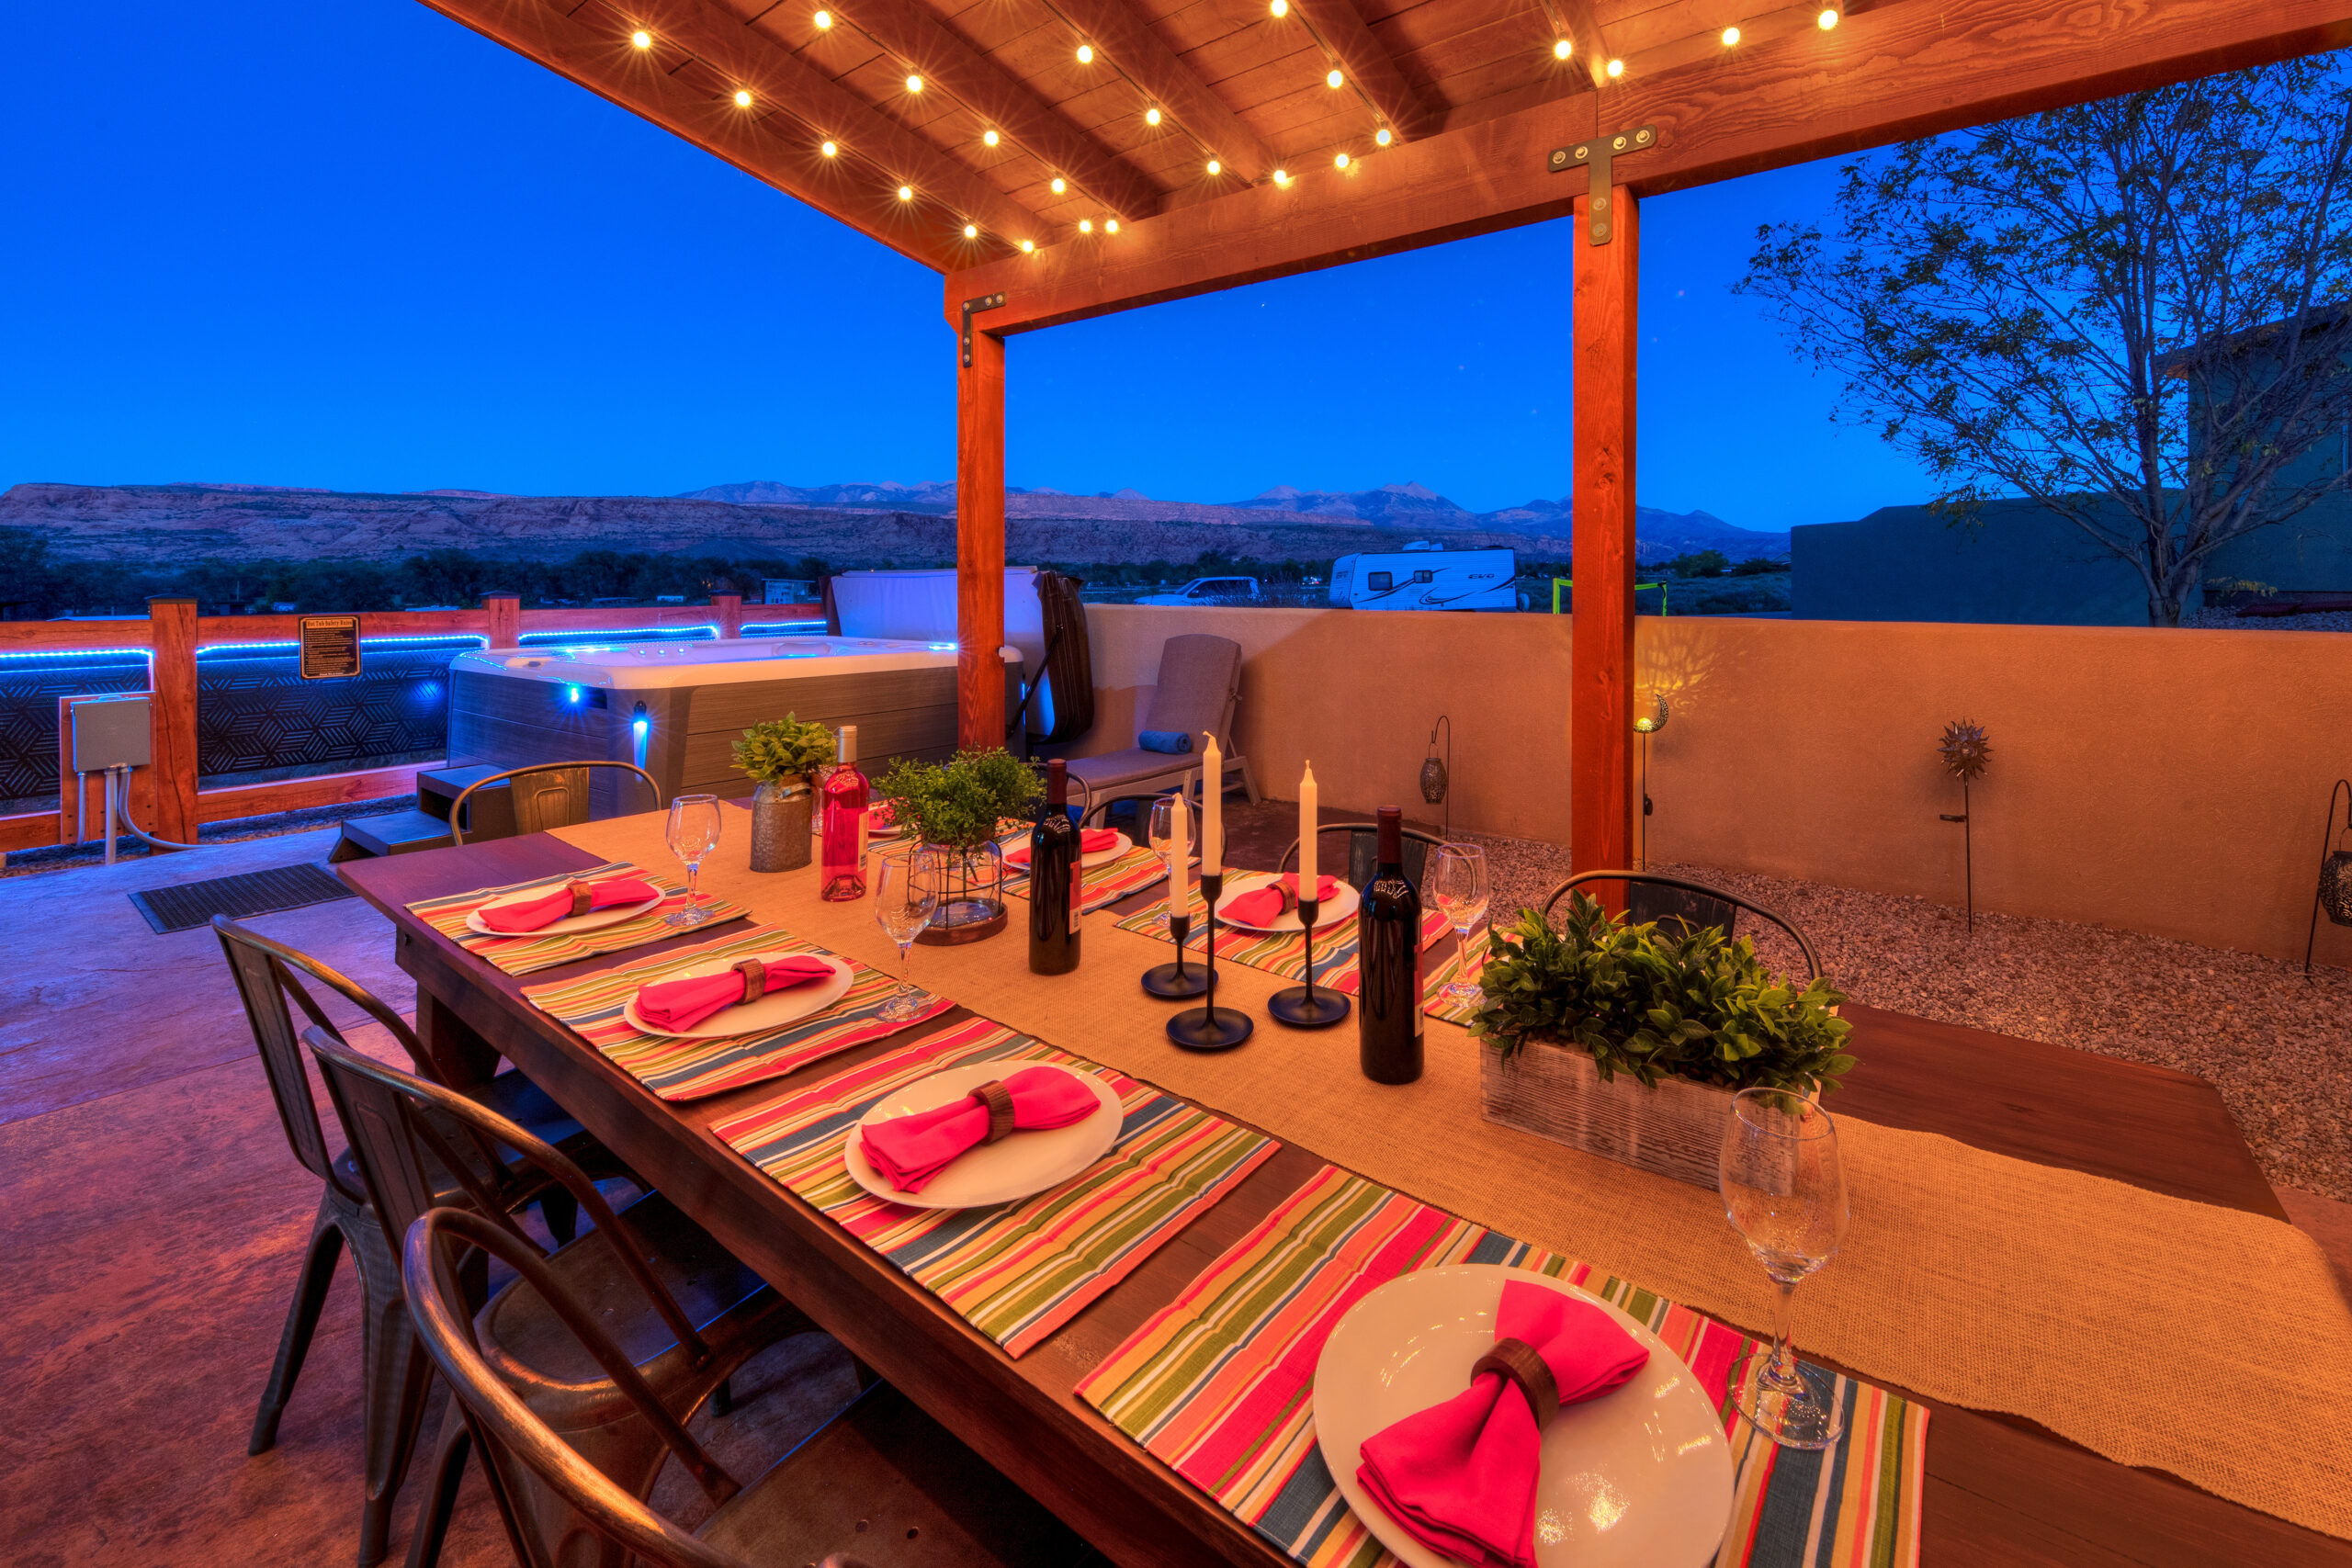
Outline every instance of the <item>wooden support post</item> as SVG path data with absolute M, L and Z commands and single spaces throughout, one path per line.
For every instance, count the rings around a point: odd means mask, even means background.
M 715 592 L 712 596 L 713 619 L 717 626 L 718 637 L 722 639 L 739 638 L 742 634 L 742 595 L 738 592 Z
M 1634 620 L 1635 562 L 1635 359 L 1637 349 L 1638 211 L 1629 188 L 1613 188 L 1613 237 L 1604 245 L 1586 243 L 1591 197 L 1577 197 L 1574 238 L 1574 493 L 1571 761 L 1571 852 L 1575 871 L 1630 867 L 1632 855 Z
M 521 614 L 519 594 L 503 591 L 493 591 L 483 595 L 482 606 L 486 618 L 485 633 L 489 649 L 513 649 L 520 647 Z
M 957 482 L 958 736 L 964 747 L 997 747 L 1005 741 L 1005 680 L 999 650 L 1004 640 L 1003 593 L 1005 561 L 1004 474 L 1004 341 L 977 329 L 971 333 L 971 363 L 959 370 Z
M 141 826 L 164 840 L 193 844 L 198 826 L 198 603 L 194 598 L 161 597 L 150 599 L 151 674 L 151 773 L 154 782 L 153 818 Z

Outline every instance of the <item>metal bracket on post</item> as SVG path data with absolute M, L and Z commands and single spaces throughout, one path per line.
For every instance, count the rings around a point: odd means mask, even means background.
M 1551 151 L 1545 163 L 1549 172 L 1557 173 L 1578 167 L 1590 169 L 1589 243 L 1595 246 L 1609 244 L 1613 232 L 1612 158 L 1657 146 L 1659 140 L 1654 126 L 1646 125 Z
M 962 321 L 960 337 L 962 367 L 969 368 L 973 363 L 973 334 L 972 317 L 976 311 L 997 309 L 1005 305 L 1007 298 L 1003 292 L 965 300 L 961 307 Z

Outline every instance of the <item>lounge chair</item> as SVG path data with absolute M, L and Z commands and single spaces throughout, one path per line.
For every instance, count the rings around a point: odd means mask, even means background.
M 1201 770 L 1200 739 L 1204 732 L 1215 736 L 1222 749 L 1234 745 L 1233 725 L 1239 692 L 1241 648 L 1230 638 L 1193 633 L 1169 638 L 1163 647 L 1157 686 L 1142 727 L 1145 730 L 1179 731 L 1193 736 L 1195 751 L 1174 755 L 1136 748 L 1068 761 L 1068 773 L 1084 784 L 1089 798 L 1149 794 L 1180 787 Z M 1246 757 L 1230 750 L 1223 758 L 1222 789 L 1230 789 L 1237 774 L 1250 805 L 1261 800 Z

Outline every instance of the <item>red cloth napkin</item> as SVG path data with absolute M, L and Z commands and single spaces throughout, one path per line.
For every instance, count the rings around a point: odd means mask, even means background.
M 989 1127 L 989 1114 L 984 1103 L 967 1097 L 951 1104 L 867 1124 L 862 1130 L 862 1145 L 868 1161 L 899 1191 L 918 1192 L 957 1157 L 983 1143 Z M 1102 1103 L 1084 1081 L 1058 1068 L 1040 1066 L 1025 1068 L 1001 1080 L 1015 1107 L 1015 1131 L 1043 1130 L 1073 1124 L 1094 1113 Z
M 1358 1481 L 1396 1521 L 1430 1549 L 1482 1568 L 1532 1568 L 1541 1436 L 1523 1391 L 1507 1375 L 1494 1371 L 1476 1377 L 1467 1392 L 1397 1422 L 1362 1443 Z M 1497 1313 L 1497 1338 L 1519 1338 L 1535 1349 L 1555 1375 L 1562 1409 L 1617 1389 L 1644 1367 L 1649 1353 L 1601 1308 L 1538 1285 L 1511 1281 L 1504 1285 Z
M 572 904 L 572 885 L 568 883 L 535 899 L 483 908 L 480 911 L 483 923 L 499 932 L 520 933 L 539 930 L 571 915 Z M 641 903 L 659 896 L 660 890 L 640 878 L 615 877 L 590 885 L 590 910 Z
M 1119 835 L 1115 829 L 1086 829 L 1080 833 L 1080 856 L 1101 852 L 1114 848 Z M 1030 863 L 1032 843 L 1024 843 L 1005 854 L 1006 864 L 1024 867 Z
M 1286 889 L 1295 896 L 1299 888 L 1296 874 L 1285 874 L 1278 882 L 1237 897 L 1227 903 L 1220 918 L 1245 926 L 1265 927 L 1283 914 L 1285 900 L 1283 894 Z M 1339 886 L 1336 878 L 1319 875 L 1315 897 L 1317 902 L 1328 901 L 1335 896 Z
M 717 975 L 655 982 L 639 987 L 635 1000 L 640 1017 L 659 1029 L 684 1031 L 744 999 L 748 976 L 732 969 Z M 828 962 L 812 956 L 767 956 L 763 996 L 831 978 L 836 971 Z

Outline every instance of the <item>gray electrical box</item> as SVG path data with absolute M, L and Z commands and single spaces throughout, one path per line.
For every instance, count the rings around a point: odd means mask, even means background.
M 144 767 L 151 764 L 150 694 L 141 693 L 115 696 L 85 698 L 71 704 L 73 769 L 81 773 L 102 773 L 113 766 Z

